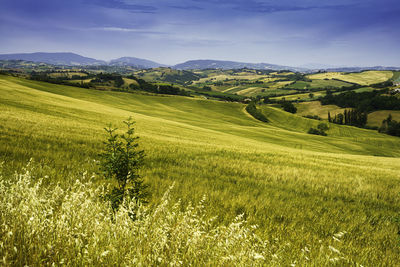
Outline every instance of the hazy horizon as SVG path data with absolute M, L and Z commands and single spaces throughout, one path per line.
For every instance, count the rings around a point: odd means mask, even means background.
M 331 1 L 300 0 L 292 1 L 195 0 L 136 1 L 132 0 L 72 0 L 67 2 L 44 0 L 39 3 L 27 0 L 18 0 L 11 2 L 3 1 L 0 13 L 0 31 L 2 38 L 0 45 L 0 53 L 69 52 L 107 61 L 116 58 L 127 56 L 146 59 L 169 65 L 197 59 L 208 59 L 260 63 L 267 63 L 291 66 L 301 66 L 313 64 L 334 66 L 399 66 L 400 58 L 398 29 L 400 25 L 400 5 L 393 0 L 373 1 L 345 0 Z

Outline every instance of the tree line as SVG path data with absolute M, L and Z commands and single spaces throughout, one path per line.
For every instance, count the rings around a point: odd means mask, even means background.
M 328 121 L 334 123 L 344 125 L 349 125 L 359 127 L 363 127 L 367 124 L 368 114 L 359 110 L 355 109 L 351 109 L 353 110 L 346 110 L 345 109 L 343 113 L 336 114 L 333 118 L 330 113 L 329 111 L 328 114 Z
M 328 90 L 325 96 L 320 99 L 322 105 L 333 104 L 343 108 L 353 108 L 364 112 L 368 112 L 378 110 L 400 110 L 400 99 L 393 96 L 382 95 L 388 91 L 386 90 L 376 90 L 369 92 L 362 92 L 358 93 L 351 91 L 345 92 L 337 95 L 333 95 L 331 91 Z
M 126 77 L 133 80 L 134 80 L 138 83 L 137 84 L 133 83 L 129 85 L 129 88 L 133 90 L 140 90 L 153 93 L 159 94 L 180 95 L 186 96 L 190 96 L 189 92 L 185 90 L 179 88 L 172 85 L 159 85 L 147 82 L 144 80 L 136 77 L 132 75 Z

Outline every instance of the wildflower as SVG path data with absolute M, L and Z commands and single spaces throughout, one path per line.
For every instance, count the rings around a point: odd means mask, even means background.
M 329 249 L 333 252 L 339 254 L 340 254 L 340 251 L 337 249 L 331 246 L 329 246 Z
M 107 250 L 101 253 L 101 257 L 106 257 L 110 252 L 111 251 Z

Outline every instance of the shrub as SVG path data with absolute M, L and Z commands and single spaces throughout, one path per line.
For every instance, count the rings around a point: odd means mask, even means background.
M 327 131 L 329 128 L 327 124 L 323 123 L 319 123 L 317 127 L 320 131 Z
M 303 117 L 310 119 L 319 120 L 323 120 L 317 115 L 304 115 Z
M 389 135 L 398 136 L 400 137 L 400 122 L 394 121 L 391 114 L 390 113 L 386 119 L 382 121 L 382 123 L 381 127 L 379 127 L 378 131 L 382 133 L 385 133 Z
M 127 126 L 127 130 L 125 134 L 121 135 L 114 133 L 118 128 L 113 128 L 111 124 L 105 129 L 108 135 L 105 145 L 104 152 L 100 154 L 100 169 L 104 178 L 108 179 L 117 184 L 105 197 L 110 200 L 114 210 L 118 208 L 123 201 L 125 196 L 129 196 L 130 198 L 134 198 L 138 201 L 142 202 L 146 202 L 147 193 L 146 186 L 143 182 L 138 172 L 142 162 L 144 154 L 144 150 L 138 150 L 138 145 L 137 141 L 139 137 L 134 136 L 134 123 L 131 117 L 123 123 Z
M 269 121 L 261 111 L 257 109 L 256 105 L 253 101 L 246 106 L 246 111 L 254 117 L 254 118 L 263 122 L 269 122 Z
M 327 136 L 327 135 L 323 130 L 312 128 L 311 128 L 308 130 L 308 134 L 312 134 L 317 135 Z
M 286 101 L 283 101 L 282 100 L 281 105 L 286 112 L 288 112 L 293 113 L 293 114 L 297 112 L 297 108 L 290 102 Z

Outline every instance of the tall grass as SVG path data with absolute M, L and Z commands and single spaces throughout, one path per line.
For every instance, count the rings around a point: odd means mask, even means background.
M 41 265 L 100 266 L 108 265 L 139 266 L 186 266 L 190 265 L 241 266 L 282 265 L 333 264 L 341 265 L 353 263 L 336 247 L 342 243 L 343 232 L 335 234 L 330 244 L 321 244 L 317 249 L 306 245 L 295 260 L 290 254 L 290 243 L 280 244 L 278 240 L 271 242 L 260 238 L 254 231 L 257 227 L 249 225 L 240 213 L 233 221 L 226 225 L 220 225 L 215 222 L 215 218 L 206 217 L 207 201 L 205 196 L 197 205 L 183 206 L 180 202 L 172 203 L 170 199 L 172 187 L 166 192 L 159 203 L 152 208 L 143 207 L 135 201 L 127 199 L 116 213 L 100 197 L 105 191 L 104 187 L 94 185 L 87 173 L 80 177 L 71 185 L 65 188 L 59 186 L 45 187 L 42 182 L 50 177 L 39 178 L 32 175 L 34 166 L 31 161 L 22 174 L 16 174 L 12 177 L 0 179 L 0 263 L 5 266 L 37 266 Z M 136 212 L 136 220 L 131 219 L 131 212 Z
M 89 174 L 97 170 L 95 162 L 105 139 L 103 128 L 109 122 L 117 124 L 131 115 L 137 122 L 137 132 L 140 137 L 140 146 L 147 153 L 141 174 L 150 186 L 152 195 L 148 208 L 152 212 L 170 185 L 176 183 L 169 207 L 180 200 L 181 207 L 187 207 L 191 203 L 197 203 L 207 194 L 207 207 L 203 211 L 207 218 L 215 217 L 214 226 L 229 225 L 240 213 L 249 224 L 259 225 L 253 232 L 263 240 L 268 240 L 272 251 L 278 255 L 282 265 L 289 265 L 300 260 L 304 253 L 314 262 L 324 262 L 318 258 L 335 253 L 328 248 L 331 246 L 347 256 L 350 262 L 357 262 L 366 266 L 396 266 L 400 260 L 396 218 L 399 212 L 400 193 L 400 139 L 349 126 L 331 125 L 327 138 L 308 135 L 305 131 L 319 123 L 269 107 L 262 108 L 270 123 L 257 122 L 243 111 L 244 105 L 180 97 L 149 96 L 89 90 L 67 86 L 52 85 L 10 77 L 0 76 L 0 161 L 5 161 L 3 181 L 11 187 L 15 180 L 12 175 L 16 171 L 21 173 L 21 169 L 32 156 L 38 162 L 30 175 L 44 178 L 38 192 L 56 187 L 72 192 L 71 186 L 86 170 Z M 90 176 L 85 179 L 79 178 L 86 189 L 94 190 L 102 184 L 99 178 Z M 333 239 L 334 234 L 347 231 L 339 243 Z M 8 205 L 5 199 L 1 205 L 16 206 L 15 201 Z M 89 187 L 87 178 L 94 184 Z M 325 252 L 320 254 L 321 244 Z

